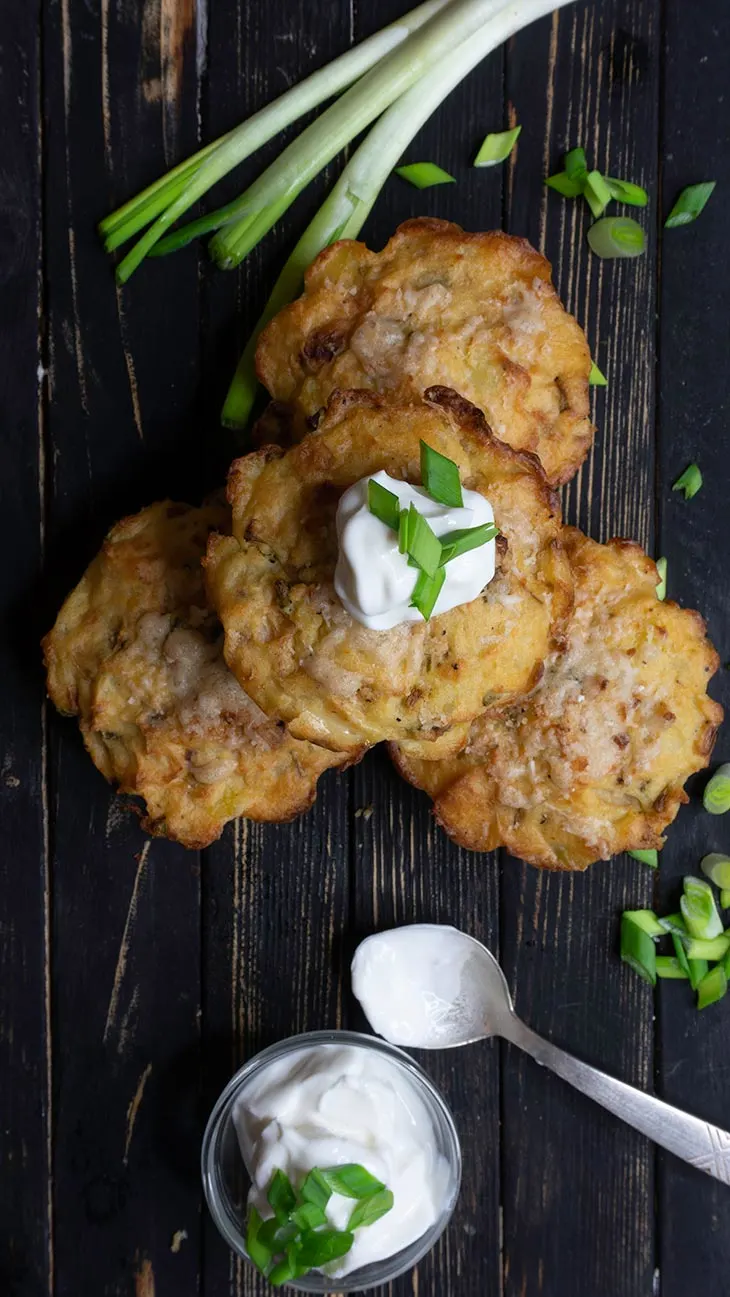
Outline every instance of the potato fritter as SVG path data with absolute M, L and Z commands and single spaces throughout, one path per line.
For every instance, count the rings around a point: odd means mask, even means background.
M 334 394 L 316 429 L 287 452 L 270 445 L 233 463 L 228 488 L 233 511 L 232 537 L 211 537 L 206 564 L 209 595 L 224 624 L 226 660 L 240 682 L 267 714 L 285 719 L 292 734 L 341 752 L 397 736 L 421 754 L 436 742 L 433 757 L 460 750 L 466 740 L 468 723 L 486 707 L 504 706 L 534 686 L 556 635 L 560 634 L 572 603 L 572 577 L 562 548 L 559 506 L 535 457 L 513 451 L 492 436 L 481 413 L 449 389 L 432 388 L 423 402 L 395 405 L 364 391 Z M 464 486 L 488 496 L 499 531 L 496 575 L 476 600 L 426 621 L 410 622 L 385 631 L 370 630 L 351 618 L 335 594 L 333 577 L 337 555 L 336 510 L 340 495 L 355 482 L 383 468 L 395 478 L 418 483 L 420 438 L 458 464 Z
M 707 696 L 707 684 L 719 664 L 699 614 L 656 599 L 657 570 L 638 545 L 620 539 L 601 546 L 573 528 L 566 530 L 566 546 L 575 576 L 575 612 L 568 630 L 566 651 L 551 658 L 542 683 L 529 700 L 496 716 L 479 718 L 473 725 L 467 749 L 457 758 L 442 762 L 416 762 L 393 745 L 390 750 L 402 775 L 434 797 L 436 817 L 456 843 L 483 852 L 502 846 L 531 864 L 548 868 L 577 870 L 624 850 L 662 848 L 662 833 L 687 798 L 682 786 L 690 775 L 708 764 L 723 709 Z
M 594 433 L 589 416 L 590 351 L 581 327 L 564 309 L 552 285 L 550 264 L 524 240 L 498 232 L 471 234 L 446 221 L 424 218 L 404 222 L 381 253 L 373 253 L 362 243 L 345 239 L 324 250 L 307 271 L 303 296 L 280 312 L 262 333 L 256 355 L 258 375 L 275 401 L 263 424 L 270 437 L 273 419 L 289 437 L 303 435 L 306 417 L 314 415 L 335 389 L 369 388 L 394 399 L 414 399 L 432 384 L 450 386 L 481 409 L 495 435 L 517 449 L 538 453 L 551 484 L 565 483 L 573 476 L 589 451 Z
M 86 746 L 99 770 L 125 792 L 139 795 L 146 802 L 145 830 L 199 849 L 217 838 L 228 820 L 241 815 L 258 820 L 287 820 L 306 809 L 314 799 L 317 777 L 339 761 L 331 752 L 288 738 L 283 727 L 270 721 L 244 692 L 224 663 L 221 626 L 206 603 L 201 562 L 210 530 L 227 526 L 230 511 L 222 504 L 200 508 L 164 501 L 120 522 L 109 533 L 102 549 L 63 606 L 53 628 L 43 641 L 50 697 L 62 713 L 78 715 Z

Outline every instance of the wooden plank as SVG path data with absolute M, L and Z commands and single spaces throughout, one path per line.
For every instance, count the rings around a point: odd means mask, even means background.
M 200 1195 L 197 1167 L 199 1012 L 199 870 L 197 857 L 163 842 L 150 844 L 84 754 L 75 724 L 52 716 L 51 782 L 53 873 L 54 1194 L 56 1291 L 82 1295 L 197 1291 Z M 110 262 L 97 241 L 95 221 L 197 141 L 194 5 L 153 0 L 136 7 L 64 0 L 44 10 L 44 118 L 48 124 L 45 208 L 49 375 L 49 502 L 48 621 L 113 521 L 160 495 L 198 493 L 200 441 L 194 403 L 197 381 L 196 266 L 150 263 L 125 291 L 116 291 Z M 178 1230 L 188 1234 L 177 1251 L 173 1243 Z
M 723 534 L 728 494 L 727 429 L 730 410 L 730 375 L 727 364 L 727 302 L 729 279 L 724 251 L 726 220 L 722 202 L 730 184 L 730 141 L 726 76 L 730 49 L 725 5 L 710 2 L 696 9 L 672 0 L 666 5 L 666 55 L 661 124 L 662 192 L 661 225 L 681 188 L 702 179 L 716 179 L 717 191 L 695 226 L 661 232 L 661 311 L 659 335 L 659 549 L 668 556 L 670 597 L 701 611 L 725 664 L 730 657 L 730 592 Z M 720 1290 L 727 1286 L 730 1228 L 730 1196 L 726 1187 L 682 1165 L 669 1155 L 659 1155 L 659 1177 L 661 1294 L 666 1297 Z M 730 1125 L 727 1097 L 727 1002 L 697 1014 L 691 995 L 662 987 L 659 998 L 659 1085 L 663 1098 L 727 1129 Z M 694 872 L 706 851 L 727 849 L 727 828 L 702 811 L 700 798 L 704 777 L 691 782 L 692 801 L 670 833 L 659 877 L 660 908 L 675 906 L 683 873 Z M 691 461 L 699 462 L 705 480 L 701 494 L 690 502 L 671 492 L 671 484 Z M 713 695 L 730 707 L 729 675 L 725 668 L 712 684 Z M 715 761 L 730 760 L 727 724 L 719 737 Z
M 204 854 L 203 885 L 203 1107 L 207 1114 L 232 1072 L 260 1048 L 297 1031 L 343 1025 L 343 988 L 350 900 L 347 817 L 349 778 L 332 772 L 322 780 L 316 806 L 293 825 L 267 826 L 240 823 Z M 348 5 L 311 4 L 311 0 L 271 0 L 266 6 L 247 0 L 244 4 L 211 6 L 207 48 L 207 77 L 201 104 L 204 137 L 210 139 L 260 107 L 311 70 L 328 62 L 351 43 Z M 330 168 L 236 272 L 204 271 L 202 303 L 203 425 L 214 430 L 209 440 L 207 472 L 211 481 L 222 479 L 237 445 L 219 429 L 219 411 L 240 352 L 284 258 L 333 178 Z M 225 1294 L 263 1294 L 267 1287 L 251 1268 L 234 1258 L 205 1213 L 203 1293 L 215 1297 Z M 278 139 L 238 170 L 223 191 L 233 197 L 282 148 Z
M 659 56 L 658 7 L 646 0 L 607 0 L 601 5 L 580 4 L 516 37 L 507 56 L 507 93 L 511 115 L 523 124 L 518 160 L 508 191 L 507 229 L 526 236 L 552 259 L 558 291 L 586 328 L 594 353 L 610 384 L 596 399 L 599 432 L 593 457 L 565 492 L 567 517 L 601 540 L 619 532 L 651 543 L 653 461 L 654 251 L 650 220 L 649 254 L 638 262 L 599 262 L 587 249 L 583 233 L 591 217 L 582 203 L 568 203 L 541 187 L 542 177 L 557 169 L 564 149 L 580 143 L 600 170 L 634 180 L 655 193 Z M 509 1296 L 574 1297 L 600 1292 L 642 1297 L 651 1291 L 653 1264 L 652 1150 L 646 1142 L 508 1048 L 503 1073 L 504 1292 Z M 650 872 L 621 857 L 582 876 L 547 876 L 514 861 L 505 862 L 502 919 L 504 963 L 519 1013 L 538 1031 L 625 1080 L 650 1089 L 652 1081 L 652 1004 L 649 992 L 617 961 L 617 913 L 621 908 L 651 901 Z
M 352 851 L 354 902 L 352 943 L 376 929 L 412 922 L 452 923 L 484 941 L 495 953 L 499 954 L 499 884 L 495 857 L 476 856 L 455 848 L 433 822 L 427 798 L 401 781 L 380 749 L 353 772 Z M 405 1275 L 384 1290 L 396 1297 L 419 1292 L 447 1297 L 490 1297 L 500 1291 L 500 1106 L 499 1047 L 494 1043 L 472 1047 L 468 1052 L 422 1053 L 419 1060 L 442 1090 L 453 1111 L 463 1141 L 464 1169 L 462 1191 L 453 1221 L 440 1243 L 413 1272 Z M 390 178 L 362 234 L 371 247 L 381 247 L 401 221 L 417 215 L 433 215 L 457 221 L 468 229 L 492 228 L 501 225 L 502 170 L 476 171 L 470 163 L 486 131 L 500 128 L 503 115 L 503 56 L 500 51 L 471 75 L 425 127 L 406 154 L 405 161 L 433 160 L 456 176 L 457 184 L 419 192 L 397 177 Z M 358 8 L 356 33 L 359 38 L 396 17 L 404 8 L 399 2 L 383 1 Z
M 0 234 L 3 308 L 0 314 L 0 413 L 3 431 L 0 506 L 12 552 L 1 568 L 0 581 L 9 630 L 0 647 L 3 729 L 0 762 L 0 799 L 5 847 L 0 858 L 0 1162 L 0 1289 L 11 1296 L 40 1297 L 51 1290 L 52 1226 L 49 1197 L 50 1051 L 47 996 L 48 952 L 48 875 L 44 692 L 38 668 L 39 586 L 44 547 L 44 488 L 45 454 L 38 370 L 42 368 L 39 327 L 42 304 L 40 204 L 41 180 L 40 51 L 37 39 L 39 5 L 30 3 L 13 17 L 13 37 L 0 46 L 0 76 L 5 96 L 0 122 Z

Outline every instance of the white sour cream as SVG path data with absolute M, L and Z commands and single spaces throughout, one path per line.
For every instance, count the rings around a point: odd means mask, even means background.
M 423 615 L 409 604 L 418 574 L 399 551 L 397 534 L 370 511 L 368 505 L 368 478 L 363 478 L 347 490 L 340 499 L 337 512 L 339 552 L 334 581 L 337 595 L 351 616 L 371 630 L 388 630 L 404 622 L 421 621 Z M 463 489 L 464 508 L 454 508 L 437 503 L 422 489 L 393 478 L 383 470 L 371 477 L 398 497 L 400 508 L 408 508 L 412 502 L 429 522 L 436 535 L 443 539 L 450 532 L 494 522 L 494 516 L 488 500 L 477 492 Z M 446 577 L 434 608 L 433 617 L 475 599 L 495 575 L 495 540 L 461 555 L 445 564 Z
M 421 1237 L 440 1216 L 448 1191 L 448 1165 L 437 1149 L 431 1119 L 419 1095 L 397 1064 L 368 1048 L 318 1044 L 273 1061 L 243 1087 L 232 1113 L 242 1155 L 252 1183 L 248 1201 L 266 1218 L 272 1215 L 265 1196 L 275 1170 L 282 1169 L 297 1187 L 310 1170 L 357 1162 L 394 1192 L 392 1210 L 374 1223 L 357 1229 L 351 1252 L 325 1268 L 328 1275 L 339 1276 L 392 1255 Z M 345 1229 L 356 1202 L 334 1193 L 326 1207 L 329 1223 L 336 1229 Z
M 426 1048 L 446 1048 L 480 1034 L 486 1019 L 488 992 L 482 976 L 477 944 L 465 934 L 448 925 L 413 924 L 381 933 L 365 939 L 357 949 L 351 965 L 352 987 L 374 1031 L 394 1044 Z

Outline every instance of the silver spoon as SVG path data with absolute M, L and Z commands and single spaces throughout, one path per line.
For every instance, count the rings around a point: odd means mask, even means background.
M 498 962 L 481 942 L 454 928 L 438 925 L 409 925 L 367 938 L 356 951 L 352 966 L 353 988 L 374 1030 L 395 1044 L 428 1049 L 454 1048 L 500 1035 L 637 1130 L 693 1166 L 730 1185 L 730 1133 L 682 1111 L 583 1062 L 539 1036 L 516 1016 L 506 981 Z

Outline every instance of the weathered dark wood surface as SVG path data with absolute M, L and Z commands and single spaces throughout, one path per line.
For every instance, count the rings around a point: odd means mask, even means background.
M 514 861 L 471 856 L 451 846 L 431 823 L 425 799 L 406 787 L 377 752 L 348 776 L 327 776 L 314 811 L 292 827 L 237 826 L 201 858 L 145 835 L 86 759 L 74 725 L 46 712 L 37 641 L 114 519 L 165 493 L 194 498 L 221 479 L 232 450 L 216 418 L 236 356 L 285 251 L 326 188 L 324 176 L 236 275 L 217 272 L 193 252 L 147 266 L 120 292 L 94 234 L 94 221 L 162 170 L 406 7 L 404 0 L 136 0 L 33 0 L 6 6 L 0 48 L 0 389 L 4 455 L 0 486 L 8 546 L 1 574 L 7 623 L 0 680 L 5 706 L 0 785 L 4 839 L 0 873 L 0 1291 L 10 1297 L 210 1297 L 265 1291 L 231 1258 L 202 1208 L 197 1165 L 201 1127 L 219 1089 L 242 1058 L 279 1037 L 308 1027 L 359 1024 L 346 973 L 355 941 L 376 926 L 417 919 L 457 922 L 500 953 L 521 1012 L 536 1028 L 608 1070 L 729 1127 L 726 1006 L 699 1015 L 671 983 L 653 998 L 616 960 L 616 914 L 628 904 L 675 900 L 677 879 L 708 849 L 728 849 L 724 826 L 687 807 L 672 831 L 658 879 L 622 858 L 575 878 L 541 875 Z M 431 122 L 408 156 L 432 158 L 457 174 L 458 185 L 421 194 L 392 179 L 364 232 L 378 246 L 401 219 L 423 211 L 527 236 L 552 259 L 559 290 L 583 323 L 610 387 L 595 398 L 599 436 L 593 457 L 566 492 L 566 514 L 597 538 L 626 533 L 669 558 L 671 594 L 704 612 L 724 660 L 730 658 L 727 532 L 729 388 L 725 212 L 730 175 L 730 33 L 724 0 L 586 0 L 523 34 L 476 72 Z M 431 1257 L 387 1291 L 398 1297 L 701 1297 L 730 1289 L 730 1193 L 681 1166 L 520 1057 L 493 1044 L 426 1060 L 453 1105 L 465 1147 L 465 1187 L 451 1228 Z M 586 253 L 583 210 L 543 191 L 541 178 L 570 143 L 589 147 L 598 166 L 648 185 L 649 254 L 639 263 L 599 263 Z M 661 234 L 662 215 L 683 183 L 716 177 L 719 191 L 696 227 Z M 524 127 L 510 167 L 476 173 L 469 164 L 477 141 L 514 116 Z M 670 492 L 671 481 L 695 457 L 705 470 L 705 491 L 688 507 Z M 724 676 L 714 694 L 730 703 Z

